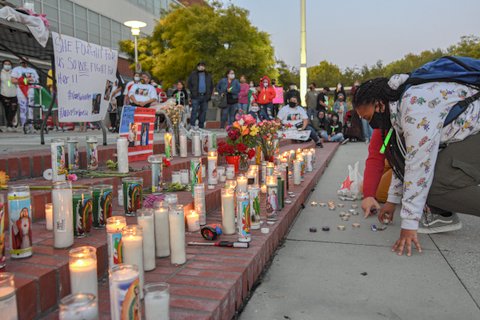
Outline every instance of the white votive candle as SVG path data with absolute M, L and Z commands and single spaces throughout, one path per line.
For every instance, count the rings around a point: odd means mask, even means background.
M 169 209 L 170 238 L 171 263 L 179 265 L 186 263 L 185 232 L 185 223 L 184 210 L 183 205 L 178 205 L 173 208 Z
M 191 232 L 195 232 L 200 230 L 199 216 L 197 212 L 194 210 L 190 210 L 188 215 L 187 216 L 187 221 L 188 231 Z
M 221 192 L 222 210 L 222 219 L 223 233 L 227 235 L 235 234 L 236 229 L 235 220 L 235 214 L 234 189 L 228 188 L 222 188 Z
M 143 235 L 142 228 L 138 225 L 127 225 L 122 231 L 123 258 L 123 262 L 124 264 L 137 266 L 138 268 L 140 283 L 140 295 L 143 299 L 144 269 L 143 260 Z
M 217 153 L 216 151 L 212 151 L 208 153 L 208 184 L 210 185 L 214 185 L 218 184 L 218 179 L 217 158 Z
M 145 285 L 145 314 L 146 320 L 169 320 L 169 304 L 170 300 L 169 289 L 169 285 L 166 283 L 152 283 Z
M 69 251 L 69 265 L 71 289 L 71 293 L 75 294 L 78 293 L 90 293 L 97 297 L 98 295 L 97 266 L 96 248 L 89 246 L 85 246 L 76 248 Z
M 155 251 L 155 232 L 154 213 L 152 209 L 144 209 L 137 211 L 137 223 L 142 227 L 143 235 L 143 252 L 144 270 L 149 271 L 154 270 L 156 266 L 155 259 L 156 254 Z
M 53 186 L 52 194 L 54 233 L 54 248 L 67 248 L 73 245 L 74 240 L 73 219 L 73 205 L 72 198 L 73 196 L 70 182 L 55 182 Z
M 170 255 L 170 247 L 169 224 L 168 206 L 165 202 L 158 201 L 154 203 L 155 225 L 155 239 L 156 257 L 166 257 Z

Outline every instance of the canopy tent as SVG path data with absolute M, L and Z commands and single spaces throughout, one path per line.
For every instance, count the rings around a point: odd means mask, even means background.
M 39 65 L 30 61 L 25 60 L 24 57 L 31 58 L 39 61 L 43 61 L 51 64 L 53 71 L 55 67 L 54 60 L 54 51 L 51 37 L 50 36 L 44 48 L 36 39 L 25 24 L 15 22 L 0 18 L 0 51 L 16 56 L 20 60 L 25 62 L 29 65 L 37 70 L 41 78 L 45 79 L 49 77 L 46 70 Z M 48 117 L 52 114 L 52 109 L 56 100 L 56 80 L 53 76 L 53 93 L 50 98 L 47 113 L 43 120 L 41 128 L 41 144 L 45 144 L 44 134 Z M 106 145 L 106 129 L 102 121 L 99 121 L 99 124 L 102 129 L 103 135 L 103 145 Z M 4 1 L 0 1 L 0 9 L 6 6 Z M 50 94 L 43 90 L 42 95 Z

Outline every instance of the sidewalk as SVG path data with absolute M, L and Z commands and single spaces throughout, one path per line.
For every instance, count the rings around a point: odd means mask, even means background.
M 337 188 L 347 173 L 346 166 L 358 158 L 363 169 L 367 149 L 364 143 L 341 146 L 293 226 L 283 246 L 277 253 L 270 268 L 267 272 L 240 316 L 240 320 L 261 319 L 281 320 L 356 319 L 374 320 L 379 319 L 427 319 L 444 320 L 457 319 L 480 319 L 480 218 L 461 215 L 464 227 L 461 231 L 430 236 L 419 235 L 424 251 L 420 256 L 416 251 L 411 257 L 399 257 L 389 250 L 399 234 L 399 215 L 395 215 L 395 224 L 384 231 L 371 232 L 370 224 L 379 224 L 375 217 L 365 221 L 362 216 L 352 216 L 348 222 L 340 221 L 339 212 L 350 208 L 351 202 L 338 200 L 336 196 Z M 345 207 L 330 211 L 325 207 L 310 207 L 310 201 L 325 202 L 331 199 L 338 203 L 345 203 Z M 357 230 L 352 228 L 353 222 L 361 222 L 361 227 Z M 346 231 L 337 231 L 339 224 L 346 225 Z M 322 232 L 322 226 L 330 226 L 330 232 Z M 317 227 L 317 233 L 309 233 L 309 227 Z

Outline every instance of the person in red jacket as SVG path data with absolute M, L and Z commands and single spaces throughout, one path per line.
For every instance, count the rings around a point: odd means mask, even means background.
M 269 120 L 273 119 L 273 106 L 272 102 L 276 95 L 275 89 L 271 84 L 270 78 L 268 76 L 264 76 L 260 81 L 260 90 L 257 96 L 257 101 L 262 111 L 262 113 L 267 115 Z

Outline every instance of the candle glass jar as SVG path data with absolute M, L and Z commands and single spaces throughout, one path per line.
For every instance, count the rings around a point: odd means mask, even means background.
M 167 159 L 171 159 L 172 157 L 172 134 L 167 132 L 167 133 L 164 134 L 164 141 L 165 155 Z
M 52 177 L 52 181 L 65 181 L 66 177 L 66 172 L 67 172 L 66 168 L 65 157 L 65 141 L 62 139 L 52 139 L 51 146 L 51 161 L 52 173 L 53 173 Z
M 185 232 L 185 220 L 184 209 L 183 205 L 177 205 L 173 208 L 169 209 L 170 240 L 171 258 L 171 263 L 175 265 L 180 265 L 186 263 Z
M 111 319 L 116 320 L 130 320 L 141 319 L 141 303 L 139 269 L 136 265 L 128 265 L 122 264 L 112 268 L 109 272 Z
M 112 216 L 113 187 L 113 185 L 101 184 L 92 187 L 93 201 L 93 227 L 97 229 L 101 229 L 105 228 L 107 219 Z
M 126 221 L 125 217 L 121 216 L 113 216 L 107 219 L 106 229 L 107 233 L 107 244 L 109 263 L 109 267 L 110 269 L 117 265 L 122 264 L 122 252 L 121 248 L 122 230 L 126 225 Z
M 121 173 L 128 173 L 129 171 L 128 149 L 128 142 L 127 138 L 123 137 L 118 137 L 116 142 L 117 148 L 117 164 L 118 172 Z
M 95 295 L 91 294 L 78 293 L 69 295 L 61 299 L 59 305 L 59 320 L 98 320 L 98 304 Z
M 177 194 L 171 193 L 170 194 L 166 194 L 164 200 L 168 207 L 169 208 L 175 208 L 178 202 L 178 198 Z
M 88 137 L 86 141 L 87 170 L 96 170 L 98 167 L 98 151 L 97 147 L 98 145 L 98 141 L 96 137 Z
M 122 179 L 123 191 L 123 203 L 126 216 L 135 216 L 137 210 L 142 208 L 143 192 L 143 178 L 137 177 L 127 177 Z
M 97 266 L 96 248 L 89 246 L 83 246 L 69 250 L 69 264 L 71 291 L 73 294 L 78 293 L 90 293 L 97 297 L 98 295 Z
M 237 192 L 237 220 L 239 236 L 239 242 L 251 242 L 250 227 L 250 218 L 249 197 L 247 192 L 239 191 L 241 192 Z
M 181 171 L 180 169 L 181 184 L 184 185 L 188 185 L 189 183 L 189 173 L 188 169 L 182 169 Z
M 222 220 L 223 234 L 230 235 L 235 233 L 235 199 L 234 195 L 235 193 L 234 189 L 228 188 L 222 188 L 221 192 L 222 210 Z
M 10 238 L 10 250 L 11 258 L 25 258 L 32 255 L 32 223 L 31 200 L 29 186 L 23 185 L 17 186 L 9 186 L 8 193 L 8 208 L 9 218 L 12 222 L 9 227 L 10 233 L 9 240 Z
M 5 202 L 4 195 L 0 193 L 0 238 L 2 241 L 0 248 L 0 271 L 4 268 L 6 264 L 6 260 L 5 249 L 6 248 L 5 241 L 5 228 L 2 226 L 5 226 Z
M 174 184 L 181 184 L 181 175 L 179 171 L 173 171 L 171 177 L 172 175 L 172 179 L 171 183 Z
M 226 173 L 225 171 L 226 177 L 226 179 L 234 179 L 235 177 L 235 166 L 232 164 L 227 164 L 226 169 Z
M 72 202 L 73 200 L 74 226 L 74 235 L 78 238 L 82 238 L 86 236 L 90 232 L 92 225 L 93 202 L 92 189 L 90 188 L 86 188 L 82 189 L 74 189 Z
M 217 162 L 218 156 L 216 151 L 212 151 L 208 153 L 208 184 L 210 185 L 214 185 L 218 184 L 218 175 Z
M 217 169 L 218 181 L 221 182 L 225 182 L 226 180 L 226 175 L 225 170 L 227 169 L 223 166 L 218 166 Z
M 199 222 L 202 226 L 206 224 L 206 215 L 205 194 L 205 188 L 204 184 L 196 184 L 194 188 L 194 207 L 199 216 Z
M 162 191 L 163 175 L 163 155 L 152 155 L 148 157 L 148 161 L 151 165 L 152 185 L 151 189 L 153 193 Z
M 202 151 L 201 148 L 201 144 L 200 133 L 197 131 L 193 131 L 192 134 L 192 150 L 193 156 L 197 157 L 201 156 Z
M 73 245 L 74 239 L 74 214 L 72 197 L 73 199 L 71 183 L 66 181 L 64 182 L 57 182 L 53 184 L 52 196 L 53 212 L 53 221 L 54 243 L 54 248 L 67 248 Z
M 192 196 L 194 191 L 194 186 L 199 183 L 202 183 L 202 159 L 200 158 L 192 158 L 190 162 L 190 172 L 191 186 Z
M 45 212 L 46 230 L 52 231 L 53 229 L 53 204 L 51 203 L 46 203 L 45 206 Z M 0 220 L 0 225 L 4 225 L 1 222 Z M 1 221 L 1 217 L 0 219 Z
M 196 210 L 189 210 L 189 214 L 186 215 L 187 225 L 189 233 L 190 232 L 195 232 L 200 230 L 199 215 Z
M 138 210 L 137 215 L 137 222 L 140 227 L 141 225 L 143 236 L 143 263 L 145 271 L 150 271 L 156 269 L 155 256 L 155 229 L 154 214 L 154 210 L 149 208 L 146 208 Z
M 76 139 L 71 138 L 67 138 L 67 143 L 68 163 L 68 168 L 70 171 L 73 170 L 78 170 L 80 167 L 80 158 L 79 154 L 78 145 L 79 141 Z
M 248 187 L 249 198 L 250 202 L 250 211 L 251 229 L 260 229 L 261 225 L 260 206 L 260 189 L 257 185 L 253 185 Z
M 170 255 L 170 246 L 169 223 L 168 206 L 166 202 L 162 201 L 158 201 L 154 203 L 155 225 L 155 238 L 156 246 L 155 244 L 156 254 L 157 257 L 166 257 Z
M 169 285 L 166 283 L 150 283 L 146 285 L 144 290 L 145 294 L 145 314 L 146 320 L 159 320 L 157 319 L 168 320 L 169 318 L 169 301 L 170 303 Z
M 124 264 L 133 265 L 137 266 L 138 268 L 140 283 L 140 297 L 143 298 L 143 294 L 144 274 L 143 251 L 143 228 L 139 225 L 128 225 L 122 229 L 122 242 L 123 262 Z
M 2 319 L 9 320 L 14 320 L 18 319 L 16 297 L 16 293 L 14 281 L 14 276 L 12 273 L 4 272 L 0 274 L 0 307 Z

